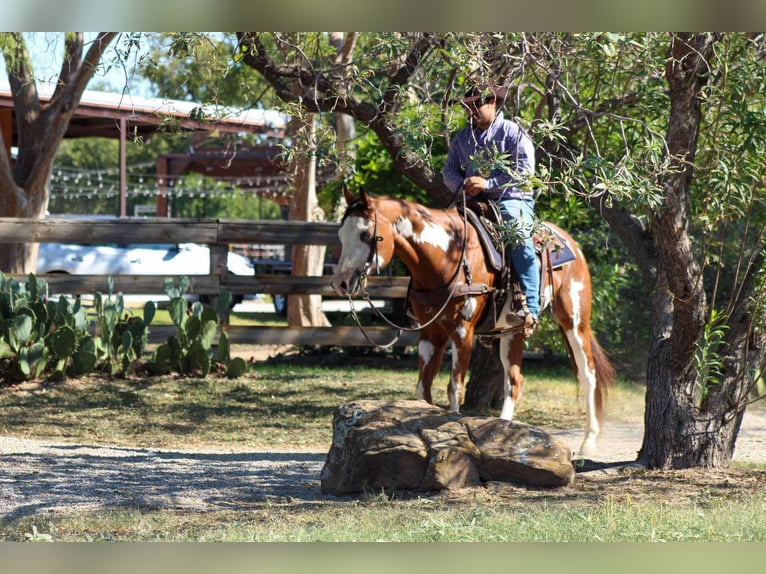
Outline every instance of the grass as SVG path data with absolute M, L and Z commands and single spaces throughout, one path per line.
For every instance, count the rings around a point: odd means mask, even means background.
M 35 514 L 7 520 L 0 518 L 0 540 L 96 541 L 101 540 L 161 541 L 380 541 L 403 542 L 442 541 L 723 541 L 766 540 L 766 477 L 763 466 L 716 471 L 620 473 L 596 480 L 577 480 L 573 487 L 551 491 L 523 488 L 495 482 L 485 487 L 433 494 L 374 493 L 330 503 L 283 499 L 259 501 L 236 511 L 160 510 L 134 507 L 72 513 Z M 32 383 L 0 389 L 0 434 L 122 446 L 194 449 L 326 451 L 330 446 L 332 411 L 340 404 L 355 399 L 411 399 L 416 381 L 415 359 L 411 355 L 324 352 L 320 353 L 293 353 L 254 363 L 252 375 L 239 379 L 132 378 L 118 381 L 97 377 L 45 385 Z M 582 406 L 568 365 L 533 363 L 527 365 L 525 395 L 517 416 L 523 421 L 542 426 L 575 427 L 582 425 Z M 623 381 L 610 394 L 610 420 L 641 420 L 643 410 L 643 388 Z M 446 405 L 447 370 L 441 372 L 434 386 L 436 404 Z
M 223 378 L 196 379 L 175 377 L 112 379 L 97 377 L 71 379 L 55 384 L 26 383 L 0 392 L 0 434 L 104 443 L 122 446 L 181 448 L 300 449 L 326 450 L 332 439 L 331 414 L 339 404 L 360 399 L 385 400 L 413 398 L 417 377 L 414 357 L 393 354 L 376 356 L 373 367 L 364 365 L 371 360 L 365 355 L 338 354 L 324 359 L 332 364 L 317 364 L 317 357 L 296 355 L 256 363 L 250 376 L 232 380 Z M 582 424 L 583 412 L 569 367 L 555 366 L 538 369 L 527 375 L 524 398 L 518 413 L 519 420 L 541 426 L 575 427 Z M 640 416 L 643 398 L 640 387 L 624 383 L 612 392 L 617 417 L 617 405 L 622 405 L 622 416 Z M 434 385 L 434 399 L 438 405 L 447 406 L 447 370 L 442 370 Z
M 593 503 L 571 495 L 545 503 L 531 503 L 520 489 L 515 489 L 513 502 L 497 492 L 473 491 L 445 497 L 429 496 L 398 500 L 381 494 L 330 506 L 285 507 L 265 505 L 250 511 L 187 512 L 132 509 L 21 518 L 0 526 L 0 532 L 10 539 L 32 538 L 35 533 L 60 541 L 109 541 L 118 540 L 176 542 L 189 541 L 212 542 L 425 542 L 683 542 L 714 541 L 725 542 L 764 541 L 766 531 L 766 506 L 761 495 L 742 500 L 712 497 L 684 504 L 669 504 L 656 500 L 636 500 L 608 495 Z

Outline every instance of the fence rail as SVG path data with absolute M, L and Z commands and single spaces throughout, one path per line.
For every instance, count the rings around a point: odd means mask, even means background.
M 318 245 L 336 245 L 338 225 L 334 223 L 205 219 L 132 218 L 109 220 L 76 220 L 56 218 L 37 220 L 18 218 L 0 218 L 0 243 L 55 243 L 106 244 L 193 243 L 207 244 L 211 250 L 211 267 L 208 275 L 188 275 L 191 294 L 214 296 L 225 290 L 237 295 L 256 294 L 308 294 L 333 295 L 328 276 L 257 275 L 247 278 L 226 273 L 225 256 L 231 245 L 243 244 Z M 227 326 L 227 333 L 234 344 L 280 344 L 366 346 L 371 344 L 357 327 L 254 327 Z M 107 291 L 107 275 L 41 274 L 54 293 L 88 294 Z M 162 293 L 165 276 L 147 275 L 112 275 L 113 290 L 127 295 Z M 372 297 L 397 298 L 406 297 L 407 277 L 370 277 L 367 288 Z M 369 327 L 364 330 L 374 342 L 384 343 L 392 339 L 397 331 L 386 327 Z M 402 346 L 416 344 L 413 332 L 405 332 L 396 344 Z M 154 328 L 152 337 L 163 337 L 163 329 Z M 26 277 L 14 276 L 20 281 Z

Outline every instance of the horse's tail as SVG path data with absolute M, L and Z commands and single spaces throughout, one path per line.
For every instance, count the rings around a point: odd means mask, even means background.
M 590 338 L 591 350 L 596 372 L 596 387 L 595 391 L 596 415 L 599 423 L 603 423 L 603 419 L 605 414 L 608 391 L 609 388 L 614 386 L 616 377 L 616 372 L 606 352 L 601 346 L 595 336 L 592 333 Z

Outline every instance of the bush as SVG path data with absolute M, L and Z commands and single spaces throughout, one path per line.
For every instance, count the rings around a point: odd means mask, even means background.
M 125 308 L 122 294 L 113 295 L 111 276 L 108 295 L 94 294 L 95 319 L 89 321 L 79 296 L 72 302 L 62 295 L 56 301 L 48 299 L 48 283 L 30 274 L 24 283 L 0 274 L 0 377 L 9 382 L 47 377 L 61 379 L 67 376 L 76 377 L 95 371 L 124 376 L 131 369 L 138 368 L 148 340 L 149 328 L 157 309 L 153 301 L 146 302 L 141 317 L 132 316 Z M 228 338 L 220 330 L 221 321 L 228 308 L 232 296 L 228 291 L 220 294 L 215 310 L 196 302 L 190 310 L 183 296 L 189 285 L 188 278 L 182 278 L 176 287 L 170 279 L 165 282 L 166 291 L 171 298 L 170 311 L 178 332 L 161 345 L 144 367 L 149 373 L 158 374 L 174 371 L 184 374 L 200 374 L 205 376 L 214 368 L 230 377 L 238 377 L 247 372 L 247 365 L 242 358 L 230 359 Z M 220 332 L 217 349 L 213 345 L 215 337 Z

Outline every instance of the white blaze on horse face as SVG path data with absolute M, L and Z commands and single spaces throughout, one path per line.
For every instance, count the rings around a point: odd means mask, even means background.
M 406 239 L 410 239 L 416 243 L 424 243 L 432 245 L 441 249 L 446 253 L 453 238 L 452 234 L 448 232 L 442 227 L 426 222 L 423 229 L 420 233 L 415 233 L 411 221 L 405 218 L 401 218 L 397 220 L 395 227 L 398 233 Z
M 363 268 L 370 254 L 370 246 L 362 241 L 360 237 L 362 232 L 366 231 L 369 227 L 369 222 L 361 217 L 348 217 L 340 228 L 338 234 L 342 248 L 340 257 L 331 283 L 335 291 L 341 295 L 345 295 L 341 287 L 344 283 L 347 287 L 351 287 L 351 282 L 355 272 Z

